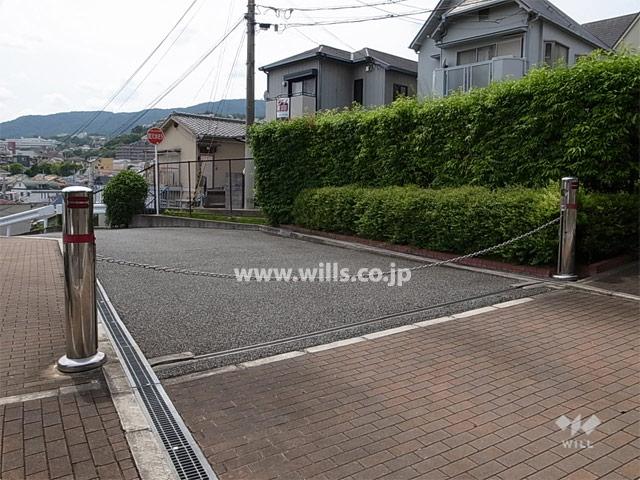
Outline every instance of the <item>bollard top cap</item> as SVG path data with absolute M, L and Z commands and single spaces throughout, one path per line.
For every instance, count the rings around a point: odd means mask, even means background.
M 71 186 L 63 189 L 62 192 L 63 194 L 68 193 L 90 193 L 94 191 L 90 188 L 81 186 Z

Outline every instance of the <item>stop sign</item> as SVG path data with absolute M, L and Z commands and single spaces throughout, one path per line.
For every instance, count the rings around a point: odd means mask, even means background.
M 159 128 L 152 128 L 147 131 L 147 140 L 152 144 L 156 145 L 161 143 L 164 139 L 165 138 L 163 130 Z

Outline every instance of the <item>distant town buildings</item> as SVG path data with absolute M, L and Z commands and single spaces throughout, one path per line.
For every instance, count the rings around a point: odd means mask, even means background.
M 154 157 L 154 147 L 145 140 L 140 140 L 129 144 L 116 147 L 115 156 L 115 160 L 127 160 L 133 162 L 144 162 L 153 161 Z
M 0 147 L 5 146 L 9 151 L 24 150 L 32 150 L 42 152 L 55 149 L 59 143 L 58 141 L 50 139 L 44 139 L 40 137 L 31 137 L 29 138 L 21 138 L 0 140 Z

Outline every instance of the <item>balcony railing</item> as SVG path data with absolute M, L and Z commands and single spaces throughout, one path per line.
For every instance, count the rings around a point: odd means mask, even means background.
M 524 58 L 506 57 L 498 57 L 491 60 L 470 64 L 453 67 L 436 69 L 434 73 L 434 92 L 438 95 L 448 95 L 455 91 L 468 91 L 475 88 L 480 88 L 488 86 L 492 81 L 500 81 L 508 78 L 512 78 L 516 79 L 524 76 L 526 69 L 526 62 Z
M 492 61 L 486 61 L 462 66 L 449 68 L 444 71 L 445 91 L 447 95 L 457 90 L 468 91 L 474 88 L 480 88 L 488 86 L 492 80 Z
M 306 93 L 294 93 L 289 98 L 289 118 L 293 118 L 316 113 L 316 97 L 314 94 Z M 272 120 L 276 118 L 277 99 L 272 99 L 266 101 L 266 120 Z M 287 98 L 285 94 L 282 98 Z

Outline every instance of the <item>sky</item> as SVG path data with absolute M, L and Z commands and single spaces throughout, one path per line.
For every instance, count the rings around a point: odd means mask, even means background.
M 0 0 L 0 122 L 24 115 L 101 109 L 171 29 L 194 0 Z M 383 3 L 385 0 L 256 0 L 259 7 L 257 21 L 279 24 L 279 31 L 259 30 L 256 36 L 256 67 L 314 47 L 321 43 L 349 50 L 369 47 L 417 60 L 417 56 L 408 46 L 429 13 L 421 13 L 406 17 L 344 25 L 287 27 L 286 24 L 378 17 L 386 14 L 373 7 L 341 10 L 277 12 L 264 6 L 283 8 L 308 8 Z M 148 107 L 208 51 L 232 27 L 241 19 L 246 7 L 246 0 L 196 0 L 195 4 L 169 38 L 133 80 L 107 107 L 107 111 L 137 111 Z M 241 24 L 201 65 L 156 106 L 164 108 L 177 108 L 224 98 L 245 98 L 245 27 Z M 553 0 L 555 5 L 581 23 L 639 11 L 638 0 Z M 398 3 L 376 7 L 395 13 L 419 12 L 434 7 L 438 0 L 404 0 Z M 256 98 L 262 98 L 266 85 L 266 74 L 256 71 Z

